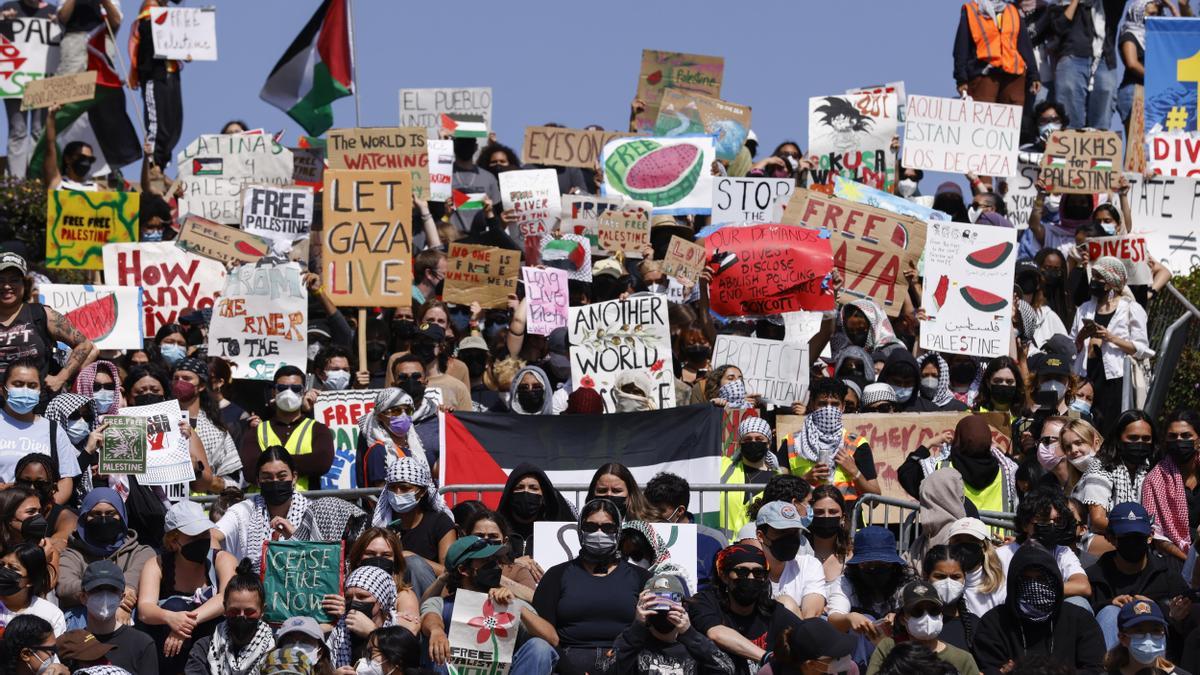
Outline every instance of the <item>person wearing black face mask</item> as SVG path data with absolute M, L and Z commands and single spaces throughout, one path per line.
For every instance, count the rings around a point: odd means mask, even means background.
M 1200 413 L 1191 409 L 1176 410 L 1168 419 L 1163 447 L 1164 457 L 1148 473 L 1143 485 L 1141 500 L 1154 522 L 1158 524 L 1162 535 L 1155 543 L 1159 550 L 1181 561 L 1188 559 L 1186 551 L 1191 545 L 1192 534 L 1200 523 L 1200 504 L 1193 497 L 1200 488 L 1200 463 L 1197 459 L 1197 431 L 1200 427 Z
M 847 562 L 843 577 L 833 584 L 827 606 L 829 623 L 838 630 L 858 633 L 860 640 L 876 639 L 882 636 L 876 622 L 883 619 L 890 624 L 893 616 L 900 608 L 897 591 L 912 578 L 909 566 L 898 556 L 895 535 L 882 526 L 869 526 L 860 529 L 854 534 L 852 556 Z
M 254 573 L 248 559 L 238 564 L 236 572 L 226 585 L 221 598 L 223 619 L 210 636 L 197 639 L 188 653 L 188 658 L 183 672 L 228 675 L 257 672 L 271 650 L 275 649 L 275 642 L 270 625 L 263 621 L 265 600 L 265 593 L 259 577 Z
M 1093 532 L 1102 532 L 1108 525 L 1108 510 L 1120 503 L 1142 500 L 1145 479 L 1156 459 L 1155 453 L 1159 438 L 1156 426 L 1144 411 L 1130 410 L 1120 414 L 1112 425 L 1094 459 L 1076 486 L 1075 494 L 1088 507 L 1088 519 Z
M 1092 382 L 1095 390 L 1093 411 L 1103 420 L 1114 420 L 1120 415 L 1125 363 L 1128 357 L 1143 358 L 1150 355 L 1146 313 L 1140 304 L 1126 298 L 1123 293 L 1127 279 L 1127 273 L 1123 263 L 1117 258 L 1105 255 L 1091 264 L 1090 298 L 1079 306 L 1072 324 L 1071 333 L 1077 352 L 1074 368 L 1075 375 L 1084 376 Z
M 411 344 L 411 353 L 400 358 L 389 364 L 396 379 L 394 386 L 405 388 L 416 403 L 424 399 L 426 387 L 434 387 L 440 390 L 442 395 L 442 404 L 457 410 L 471 409 L 471 396 L 469 386 L 450 370 L 452 346 L 447 343 L 446 328 L 427 319 L 435 315 L 448 315 L 440 304 L 428 307 L 423 315 L 427 318 L 418 325 L 417 334 Z M 414 359 L 422 366 L 423 376 L 419 385 L 411 380 L 412 370 L 407 370 L 409 382 L 404 382 L 399 376 L 400 364 L 407 363 Z M 459 368 L 466 368 L 454 361 Z
M 15 615 L 29 614 L 39 616 L 51 622 L 56 631 L 63 631 L 66 627 L 65 619 L 57 606 L 43 597 L 52 587 L 50 583 L 50 570 L 44 550 L 35 543 L 19 543 L 0 555 L 0 621 L 11 622 Z
M 1013 559 L 1021 545 L 1028 541 L 1035 541 L 1054 556 L 1063 582 L 1063 595 L 1068 596 L 1090 597 L 1092 591 L 1083 567 L 1077 556 L 1070 548 L 1075 536 L 1075 520 L 1065 497 L 1057 486 L 1041 485 L 1026 493 L 1018 505 L 1014 521 L 1018 534 L 1015 542 L 996 548 L 996 554 L 1006 574 Z
M 459 343 L 456 357 L 466 365 L 471 383 L 470 391 L 472 401 L 487 410 L 493 410 L 502 403 L 499 394 L 488 387 L 484 382 L 484 378 L 490 359 L 490 353 L 483 338 L 477 335 L 472 335 L 465 338 Z
M 564 497 L 556 490 L 546 474 L 533 464 L 521 463 L 510 473 L 496 511 L 504 517 L 511 528 L 510 545 L 513 558 L 533 555 L 533 523 L 540 520 L 549 521 L 573 520 L 572 510 Z
M 655 675 L 659 673 L 731 673 L 733 669 L 731 657 L 723 652 L 708 638 L 692 627 L 690 618 L 683 604 L 689 597 L 685 582 L 676 575 L 665 574 L 650 578 L 638 600 L 636 619 L 617 639 L 614 644 L 616 671 L 633 675 Z
M 767 560 L 773 596 L 788 595 L 800 604 L 801 618 L 815 618 L 821 616 L 826 606 L 825 589 L 826 585 L 824 567 L 816 558 L 808 554 L 798 555 L 801 547 L 805 520 L 811 521 L 811 516 L 802 517 L 796 506 L 786 501 L 773 501 L 760 506 L 756 518 L 756 536 L 762 546 Z M 805 504 L 800 507 L 810 514 L 811 505 Z
M 781 472 L 776 458 L 771 449 L 773 433 L 769 423 L 760 417 L 748 416 L 739 424 L 738 435 L 739 444 L 738 451 L 732 457 L 722 456 L 719 472 L 724 484 L 741 484 L 766 485 L 771 477 Z M 720 498 L 719 506 L 720 512 L 719 529 L 735 533 L 751 521 L 746 506 L 761 494 L 734 492 L 725 492 Z
M 98 189 L 91 176 L 91 171 L 96 158 L 92 146 L 85 142 L 77 141 L 68 142 L 63 150 L 63 167 L 60 173 L 55 112 L 62 106 L 52 106 L 47 114 L 44 137 L 46 144 L 46 151 L 43 168 L 43 178 L 48 190 L 67 189 L 81 191 L 94 191 Z
M 526 415 L 545 415 L 554 414 L 553 401 L 553 390 L 549 378 L 542 369 L 536 366 L 526 366 L 517 372 L 510 385 L 509 405 L 514 413 Z

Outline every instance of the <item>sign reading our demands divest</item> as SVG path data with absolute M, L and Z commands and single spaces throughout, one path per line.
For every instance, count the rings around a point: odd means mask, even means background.
M 607 414 L 617 412 L 617 397 L 613 390 L 619 375 L 624 372 L 641 371 L 649 378 L 654 391 L 646 393 L 657 409 L 674 407 L 675 403 L 671 340 L 667 312 L 668 301 L 664 296 L 652 295 L 604 302 L 569 308 L 568 321 L 572 381 L 581 387 L 593 388 L 602 396 Z
M 833 255 L 828 232 L 809 228 L 776 224 L 740 227 L 725 226 L 705 238 L 705 257 L 716 265 L 709 290 L 711 310 L 722 316 L 763 316 L 803 310 L 820 311 L 834 309 L 834 297 L 827 287 L 827 278 L 832 269 Z
M 954 173 L 1004 177 L 1015 175 L 1022 110 L 1020 106 L 981 102 L 968 99 L 956 99 L 910 95 L 907 102 L 902 164 L 905 168 Z
M 291 151 L 273 140 L 272 136 L 259 132 L 236 134 L 213 134 L 200 136 L 177 155 L 179 179 L 183 187 L 183 194 L 179 201 L 179 218 L 194 214 L 223 224 L 238 225 L 242 222 L 242 190 L 247 185 L 286 185 L 293 182 L 293 157 Z

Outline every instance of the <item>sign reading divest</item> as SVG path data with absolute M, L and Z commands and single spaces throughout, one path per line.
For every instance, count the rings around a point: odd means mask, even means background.
M 177 155 L 179 178 L 183 186 L 183 194 L 179 201 L 179 216 L 196 215 L 224 224 L 237 225 L 242 222 L 242 191 L 245 186 L 258 184 L 285 185 L 293 182 L 293 158 L 290 150 L 274 141 L 268 133 L 252 133 L 202 135 Z
M 652 295 L 604 302 L 569 308 L 568 321 L 572 380 L 578 386 L 595 389 L 603 398 L 606 413 L 617 412 L 617 398 L 613 389 L 619 375 L 624 372 L 643 371 L 649 378 L 655 391 L 646 393 L 658 410 L 675 406 L 671 341 L 667 312 L 668 301 L 664 296 Z
M 99 349 L 139 349 L 143 347 L 142 300 L 142 290 L 135 286 L 104 286 L 82 285 L 37 284 L 38 302 L 59 312 Z
M 301 270 L 297 263 L 282 265 L 248 264 L 237 267 L 228 273 L 224 290 L 213 312 L 208 335 L 208 353 L 225 359 L 232 365 L 234 379 L 271 380 L 276 370 L 288 365 L 304 368 L 307 364 L 308 293 L 301 280 Z
M 107 243 L 136 242 L 138 238 L 140 195 L 135 192 L 97 192 L 53 190 L 47 192 L 46 267 L 54 269 L 72 269 L 95 270 L 103 269 L 102 246 Z
M 805 401 L 810 379 L 807 343 L 795 343 L 730 335 L 718 335 L 713 350 L 711 362 L 715 364 L 731 364 L 741 370 L 748 394 L 755 394 L 776 405 L 787 407 L 796 402 Z
M 320 621 L 330 621 L 321 605 L 324 595 L 341 595 L 343 579 L 343 544 L 303 541 L 269 541 L 264 544 L 262 570 L 265 599 L 264 620 L 270 623 L 280 623 L 291 617 L 307 616 Z
M 481 307 L 494 309 L 506 307 L 508 295 L 516 293 L 517 279 L 520 268 L 520 252 L 496 247 L 455 243 L 449 245 L 443 300 L 448 303 L 468 306 L 473 302 L 479 302 Z
M 195 216 L 189 216 L 184 219 L 175 242 L 176 246 L 184 251 L 217 261 L 223 264 L 233 264 L 237 265 L 257 262 L 271 253 L 271 244 L 267 239 L 247 233 L 235 227 L 221 224 Z M 308 263 L 309 239 L 305 237 L 294 241 L 288 256 L 290 260 Z
M 906 266 L 915 263 L 925 245 L 926 225 L 920 220 L 812 191 L 797 189 L 790 200 L 783 219 L 784 223 L 825 228 L 834 233 L 833 247 L 835 264 L 845 280 L 841 291 L 857 298 L 870 298 L 884 308 L 889 316 L 898 316 L 909 285 L 902 272 Z
M 521 267 L 527 302 L 527 314 L 526 323 L 528 332 L 537 335 L 549 335 L 554 329 L 567 326 L 569 298 L 568 283 L 568 274 L 565 270 L 550 268 Z
M 527 164 L 584 168 L 591 169 L 599 162 L 601 151 L 605 144 L 614 139 L 632 136 L 632 132 L 572 129 L 557 127 L 526 127 L 524 141 L 522 148 L 522 163 Z
M 1047 141 L 1041 164 L 1041 175 L 1047 184 L 1051 193 L 1074 194 L 1093 194 L 1117 189 L 1124 146 L 1116 132 L 1103 131 L 1060 130 L 1052 133 Z
M 185 252 L 170 242 L 137 242 L 133 243 L 108 244 L 103 247 L 104 275 L 106 284 L 112 286 L 140 286 L 142 290 L 142 304 L 145 335 L 154 335 L 162 325 L 177 322 L 180 311 L 186 308 L 199 309 L 213 307 L 215 296 L 223 289 L 226 272 L 222 263 Z
M 1144 235 L 1149 254 L 1176 274 L 1186 274 L 1196 265 L 1200 265 L 1200 244 L 1196 223 L 1200 222 L 1200 183 L 1192 179 L 1171 177 L 1160 177 L 1148 181 L 1142 175 L 1130 174 L 1128 178 L 1131 185 L 1129 195 L 1136 233 Z
M 60 23 L 49 19 L 14 17 L 5 20 L 0 33 L 0 98 L 22 98 L 26 87 L 32 82 L 56 72 L 59 64 L 59 45 L 62 34 Z
M 411 126 L 424 127 L 432 138 L 436 137 L 441 124 L 441 115 L 449 113 L 481 115 L 488 129 L 492 129 L 492 91 L 490 87 L 477 87 L 473 88 L 445 88 L 403 89 L 399 90 L 399 114 L 401 126 Z
M 348 389 L 335 391 L 321 391 L 313 407 L 313 419 L 329 427 L 334 440 L 334 457 L 331 469 L 321 477 L 321 489 L 347 489 L 363 486 L 355 485 L 357 446 L 359 435 L 358 421 L 365 415 L 373 410 L 379 390 Z
M 402 172 L 355 172 L 330 169 L 326 171 L 323 198 L 324 245 L 323 256 L 323 278 L 328 292 L 337 306 L 357 306 L 406 307 L 411 304 L 411 218 L 413 202 L 409 175 Z
M 714 177 L 714 184 L 711 220 L 711 224 L 734 223 L 764 223 L 779 222 L 783 214 L 783 205 L 787 204 L 794 190 L 796 180 L 789 178 L 723 177 Z
M 243 218 L 242 229 L 247 232 L 271 239 L 281 239 L 291 241 L 299 237 L 307 237 L 312 226 L 314 215 L 314 197 L 312 189 L 307 187 L 273 187 L 251 186 L 244 191 Z
M 1014 175 L 1017 167 L 1018 139 L 1021 121 L 1021 106 L 979 102 L 968 99 L 956 99 L 911 95 L 907 99 L 902 165 L 906 168 L 965 174 L 971 172 L 979 175 L 1005 177 Z
M 341 169 L 359 171 L 382 171 L 407 170 L 411 172 L 413 197 L 427 199 L 430 190 L 429 159 L 426 144 L 426 129 L 419 127 L 384 128 L 365 128 L 333 129 L 328 133 L 327 148 L 330 169 Z
M 1131 285 L 1141 285 L 1150 284 L 1152 280 L 1152 274 L 1150 269 L 1145 237 L 1141 235 L 1126 235 L 1122 236 L 1088 238 L 1086 242 L 1089 258 L 1093 263 L 1101 257 L 1108 256 L 1116 257 L 1124 263 L 1127 273 L 1127 283 Z
M 826 289 L 826 279 L 832 270 L 833 256 L 829 234 L 816 229 L 784 225 L 757 225 L 744 227 L 725 226 L 705 238 L 705 257 L 717 265 L 710 286 L 710 300 L 712 311 L 723 316 L 763 316 L 803 310 L 822 311 L 834 308 L 834 295 Z
M 645 108 L 637 114 L 634 121 L 635 127 L 639 132 L 649 134 L 654 129 L 662 99 L 667 88 L 673 88 L 714 97 L 720 97 L 724 66 L 724 57 L 719 57 L 652 50 L 643 50 L 636 94 L 636 98 L 645 104 Z

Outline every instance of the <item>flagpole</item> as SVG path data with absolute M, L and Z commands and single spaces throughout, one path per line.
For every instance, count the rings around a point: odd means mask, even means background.
M 361 128 L 361 110 L 359 92 L 359 81 L 357 75 L 357 46 L 354 27 L 355 25 L 354 0 L 346 0 L 349 14 L 349 35 L 351 44 L 352 60 L 351 68 L 356 117 L 356 126 Z
M 128 83 L 129 72 L 126 68 L 121 54 L 121 50 L 111 25 L 108 21 L 108 16 L 103 17 L 107 33 L 112 43 L 113 51 L 118 69 L 118 74 L 121 78 L 120 86 L 123 93 L 123 99 L 127 100 L 127 96 L 132 93 L 126 91 Z M 142 131 L 142 141 L 144 144 L 147 133 L 145 125 L 145 119 L 143 115 L 137 115 L 138 121 Z M 136 97 L 135 96 L 134 105 L 135 111 L 138 109 Z M 104 51 L 107 52 L 107 44 Z

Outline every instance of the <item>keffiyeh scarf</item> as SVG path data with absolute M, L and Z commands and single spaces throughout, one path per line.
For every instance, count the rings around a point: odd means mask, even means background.
M 765 420 L 758 416 L 748 415 L 740 422 L 738 430 L 738 437 L 739 441 L 750 433 L 759 433 L 767 437 L 769 443 L 773 438 L 773 432 L 769 423 Z M 767 467 L 773 472 L 779 469 L 779 465 L 778 458 L 774 452 L 768 451 L 764 457 L 764 461 Z M 732 458 L 735 464 L 740 461 L 740 451 Z
M 372 525 L 378 527 L 386 527 L 401 515 L 392 509 L 388 493 L 388 486 L 395 483 L 403 483 L 425 487 L 424 505 L 429 512 L 440 510 L 452 515 L 439 493 L 437 486 L 433 481 L 427 464 L 424 460 L 418 461 L 412 457 L 400 457 L 391 462 L 388 466 L 384 485 L 379 495 L 372 518 Z
M 214 632 L 207 656 L 210 672 L 214 675 L 253 675 L 258 673 L 260 665 L 264 662 L 267 656 L 275 647 L 275 643 L 271 628 L 266 622 L 260 621 L 254 636 L 239 652 L 235 653 L 233 645 L 228 636 L 226 623 L 221 623 Z
M 93 398 L 95 376 L 99 368 L 104 368 L 109 375 L 113 378 L 117 392 L 121 392 L 121 380 L 120 373 L 116 366 L 108 361 L 98 360 L 80 370 L 75 381 L 74 392 L 89 398 Z M 114 399 L 113 408 L 103 414 L 118 414 L 121 406 L 121 398 L 118 394 Z
M 717 397 L 726 401 L 726 408 L 731 410 L 748 409 L 753 407 L 747 399 L 747 392 L 745 386 L 744 380 L 739 379 L 725 384 L 720 387 Z
M 859 299 L 851 302 L 841 308 L 836 315 L 836 329 L 831 339 L 831 349 L 833 354 L 840 354 L 845 348 L 852 346 L 846 334 L 844 322 L 846 313 L 851 306 L 863 312 L 870 325 L 866 342 L 863 348 L 868 352 L 873 352 L 894 346 L 903 347 L 903 342 L 897 337 L 885 312 L 876 303 L 868 299 Z
M 1186 492 L 1183 476 L 1173 459 L 1169 455 L 1160 461 L 1157 466 L 1149 471 L 1143 482 L 1141 500 L 1152 518 L 1154 534 L 1163 537 L 1180 548 L 1185 553 L 1191 548 L 1192 542 L 1189 526 Z
M 392 609 L 395 605 L 397 592 L 394 580 L 391 575 L 377 567 L 361 567 L 350 573 L 346 579 L 345 589 L 359 588 L 372 594 L 376 600 L 376 605 L 383 614 L 384 622 L 381 628 L 394 625 Z M 333 657 L 335 668 L 352 665 L 351 635 L 344 614 L 328 637 L 327 646 Z
M 1145 49 L 1145 40 L 1146 28 L 1145 24 L 1146 16 L 1146 7 L 1154 0 L 1133 0 L 1126 9 L 1124 20 L 1124 32 L 1128 33 L 1134 37 L 1136 41 L 1143 50 Z
M 261 572 L 261 561 L 264 544 L 269 541 L 272 534 L 270 526 L 271 516 L 268 512 L 266 503 L 260 495 L 255 495 L 249 500 L 251 516 L 246 534 L 247 547 L 246 551 L 254 566 L 256 572 Z M 317 524 L 310 500 L 296 491 L 292 497 L 286 519 L 296 528 L 290 539 L 298 541 L 322 541 L 322 534 Z
M 953 394 L 950 390 L 949 368 L 947 363 L 941 355 L 936 353 L 927 353 L 920 358 L 918 370 L 922 369 L 927 362 L 934 361 L 938 369 L 938 384 L 936 393 L 932 399 L 932 403 L 940 407 L 948 404 L 955 399 Z
M 831 474 L 835 469 L 835 457 L 843 439 L 843 422 L 841 409 L 836 406 L 824 406 L 812 411 L 806 416 L 796 443 L 796 451 L 805 459 L 812 462 L 828 464 Z
M 385 425 L 377 419 L 376 411 L 382 412 L 401 405 L 413 406 L 412 398 L 402 389 L 393 387 L 381 390 L 377 396 L 373 410 L 359 419 L 358 426 L 367 446 L 382 444 L 389 452 L 388 457 L 412 457 L 427 465 L 424 449 L 414 427 L 410 426 L 407 435 L 408 448 L 404 449 L 399 447 Z M 437 413 L 437 405 L 428 398 L 424 398 L 420 409 L 414 410 L 412 417 L 413 424 Z

